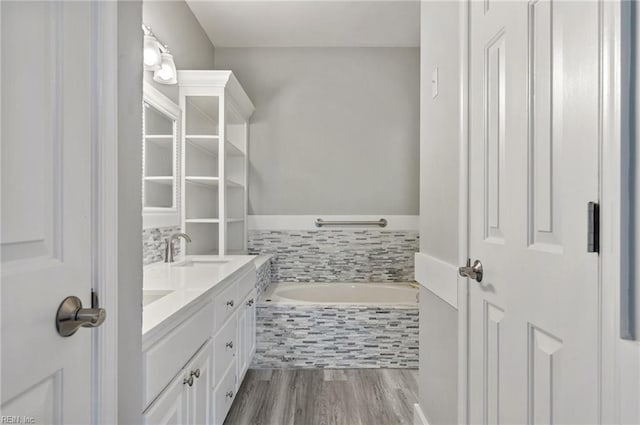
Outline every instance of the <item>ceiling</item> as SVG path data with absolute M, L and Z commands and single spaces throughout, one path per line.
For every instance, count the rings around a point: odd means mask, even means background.
M 215 47 L 418 47 L 420 38 L 420 0 L 397 0 L 391 1 L 369 0 L 336 1 L 332 0 L 294 0 L 284 1 L 262 0 L 255 1 L 243 0 L 224 1 L 186 0 L 188 4 Z

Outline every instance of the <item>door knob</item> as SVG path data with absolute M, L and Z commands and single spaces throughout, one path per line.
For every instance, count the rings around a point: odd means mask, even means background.
M 468 259 L 466 265 L 459 268 L 459 272 L 460 276 L 470 278 L 476 280 L 477 282 L 481 282 L 483 277 L 483 268 L 482 264 L 480 260 L 475 260 L 472 266 L 470 261 L 472 260 Z
M 72 335 L 81 327 L 96 327 L 101 325 L 106 318 L 106 311 L 97 306 L 97 297 L 93 296 L 92 308 L 82 308 L 82 302 L 78 297 L 70 296 L 63 300 L 58 309 L 56 316 L 56 327 L 60 336 L 67 337 Z

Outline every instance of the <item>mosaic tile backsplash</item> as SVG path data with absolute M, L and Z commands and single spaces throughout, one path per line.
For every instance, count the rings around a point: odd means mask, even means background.
M 419 350 L 419 312 L 417 308 L 386 308 L 350 306 L 340 307 L 319 306 L 281 305 L 262 303 L 257 306 L 257 349 L 251 368 L 418 368 Z
M 146 265 L 164 260 L 164 252 L 165 244 L 164 240 L 173 233 L 176 233 L 181 231 L 179 226 L 169 226 L 171 227 L 155 228 L 151 228 L 143 229 L 142 235 L 143 249 L 143 264 Z M 174 256 L 178 256 L 180 253 L 180 243 L 174 243 Z
M 272 281 L 277 282 L 405 282 L 414 280 L 414 254 L 419 251 L 419 238 L 418 231 L 349 230 L 287 231 L 263 230 L 250 230 L 248 244 L 249 254 L 273 254 L 272 265 Z

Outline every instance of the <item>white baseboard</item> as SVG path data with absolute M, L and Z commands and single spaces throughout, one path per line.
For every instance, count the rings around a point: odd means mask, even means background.
M 425 416 L 418 403 L 414 403 L 414 414 L 413 425 L 429 425 L 429 424 Z
M 415 258 L 415 275 L 416 281 L 455 308 L 458 309 L 458 271 L 457 267 L 424 253 L 416 253 Z
M 253 230 L 330 230 L 349 228 L 350 229 L 392 230 L 418 231 L 419 225 L 419 216 L 415 215 L 325 215 L 320 214 L 316 215 L 248 215 L 248 229 Z M 376 226 L 330 226 L 319 228 L 315 226 L 315 219 L 320 218 L 327 221 L 376 221 L 382 218 L 387 219 L 387 226 L 383 228 Z

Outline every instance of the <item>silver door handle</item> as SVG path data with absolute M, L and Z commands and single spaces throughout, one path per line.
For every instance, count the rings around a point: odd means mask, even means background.
M 466 266 L 459 267 L 459 272 L 460 276 L 465 277 L 476 280 L 477 282 L 481 282 L 483 278 L 483 268 L 482 264 L 480 260 L 475 260 L 472 266 L 471 264 L 471 260 L 468 258 Z
M 67 337 L 72 335 L 81 327 L 96 327 L 101 325 L 106 319 L 106 311 L 102 308 L 97 307 L 97 297 L 93 297 L 94 300 L 92 308 L 82 308 L 82 302 L 78 297 L 70 296 L 63 300 L 58 309 L 56 316 L 56 327 L 60 336 Z

